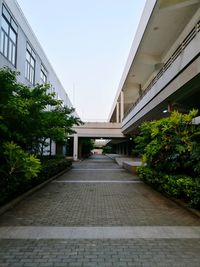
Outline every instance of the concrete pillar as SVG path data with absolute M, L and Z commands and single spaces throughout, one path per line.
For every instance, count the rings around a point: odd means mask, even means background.
M 120 96 L 121 100 L 120 98 L 121 103 L 119 104 L 121 104 L 120 107 L 120 122 L 122 122 L 124 115 L 124 93 L 122 90 Z
M 129 144 L 127 140 L 126 145 L 126 154 L 128 157 L 129 153 Z
M 75 161 L 78 160 L 78 135 L 76 134 L 74 134 L 74 145 L 73 154 L 73 158 Z
M 116 122 L 119 123 L 119 102 L 117 102 L 116 109 Z
M 168 102 L 168 111 L 170 114 L 173 110 L 171 102 Z
M 119 154 L 119 144 L 117 144 L 117 154 Z
M 125 143 L 122 143 L 123 149 L 123 155 L 125 155 Z
M 138 86 L 139 97 L 140 96 L 141 98 L 142 94 L 142 87 L 140 83 Z

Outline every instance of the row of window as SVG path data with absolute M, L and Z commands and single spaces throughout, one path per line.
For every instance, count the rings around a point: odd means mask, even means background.
M 12 65 L 16 67 L 17 49 L 18 26 L 17 25 L 7 9 L 3 4 L 1 22 L 1 38 L 0 51 L 8 60 Z M 27 42 L 26 53 L 25 72 L 25 76 L 28 81 L 32 84 L 34 85 L 35 79 L 35 74 L 36 56 L 34 51 L 29 44 Z M 40 74 L 41 83 L 47 83 L 47 71 L 43 65 L 41 65 L 41 69 Z
M 17 32 L 18 28 L 16 24 L 11 16 L 5 7 L 6 6 L 3 6 L 2 11 L 2 17 L 1 36 L 1 52 L 15 67 L 16 63 L 16 56 L 17 38 Z

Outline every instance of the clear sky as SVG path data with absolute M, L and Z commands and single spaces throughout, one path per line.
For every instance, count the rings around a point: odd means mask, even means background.
M 144 6 L 146 0 L 43 0 L 17 0 L 31 26 L 43 48 L 57 75 L 69 96 L 71 101 L 82 120 L 87 121 L 94 121 L 107 120 L 114 100 L 123 71 L 130 49 Z

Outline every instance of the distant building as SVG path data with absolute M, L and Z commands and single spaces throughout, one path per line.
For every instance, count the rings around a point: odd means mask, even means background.
M 61 99 L 67 107 L 73 107 L 67 94 L 58 78 L 34 33 L 31 28 L 18 4 L 16 0 L 0 0 L 0 28 L 1 32 L 0 37 L 0 68 L 6 66 L 11 68 L 20 72 L 20 76 L 18 77 L 18 81 L 25 84 L 29 86 L 33 86 L 36 84 L 48 83 L 51 84 L 50 92 L 55 92 L 57 99 Z M 56 154 L 56 148 L 55 143 L 52 148 L 52 154 Z

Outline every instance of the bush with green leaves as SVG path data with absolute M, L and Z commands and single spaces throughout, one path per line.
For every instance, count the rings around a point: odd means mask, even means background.
M 42 158 L 41 162 L 36 156 L 30 155 L 22 150 L 19 146 L 12 142 L 10 143 L 5 143 L 3 146 L 5 150 L 4 153 L 5 157 L 4 162 L 0 169 L 0 205 L 13 198 L 25 192 L 35 186 L 52 177 L 62 171 L 67 169 L 71 167 L 72 162 L 63 157 L 54 157 L 52 158 L 48 157 Z
M 94 148 L 94 140 L 90 138 L 83 138 L 81 141 L 82 150 L 81 157 L 86 158 L 90 156 L 91 154 L 91 152 Z
M 146 122 L 142 124 L 140 128 L 140 132 L 139 136 L 135 138 L 136 146 L 137 150 L 142 154 L 143 161 L 147 164 L 148 167 L 153 168 L 158 171 L 166 171 L 172 173 L 186 173 L 191 174 L 195 176 L 200 174 L 200 126 L 192 124 L 193 118 L 197 116 L 198 112 L 197 110 L 193 110 L 186 114 L 182 114 L 176 111 L 172 112 L 171 116 L 156 121 Z
M 35 156 L 27 153 L 22 150 L 21 147 L 16 144 L 12 142 L 7 142 L 3 144 L 3 145 L 5 161 L 5 166 L 0 171 L 4 175 L 9 178 L 12 177 L 24 176 L 27 179 L 31 179 L 32 177 L 36 177 L 39 172 L 41 168 L 41 164 L 39 159 Z
M 160 191 L 165 193 L 176 198 L 181 199 L 189 203 L 190 206 L 195 208 L 200 209 L 200 179 L 196 178 L 193 178 L 189 176 L 182 174 L 174 175 L 176 174 L 169 174 L 158 172 L 157 172 L 151 168 L 144 166 L 142 166 L 137 168 L 137 172 L 140 178 Z
M 52 144 L 52 141 L 65 143 L 68 135 L 73 133 L 72 126 L 81 124 L 81 120 L 73 115 L 74 109 L 63 105 L 63 101 L 55 99 L 55 93 L 50 93 L 50 85 L 46 84 L 38 84 L 31 88 L 23 84 L 17 82 L 17 77 L 18 73 L 8 68 L 2 68 L 0 71 L 0 204 L 10 199 L 30 188 L 35 183 L 39 183 L 39 177 L 41 182 L 46 177 L 38 176 L 41 166 L 38 156 L 43 156 L 45 147 Z M 51 166 L 49 163 L 48 177 L 63 168 L 64 164 L 59 164 L 58 168 L 53 161 Z M 51 156 L 51 148 L 50 153 Z
M 73 115 L 74 109 L 63 105 L 63 101 L 55 99 L 55 93 L 49 93 L 50 84 L 37 85 L 32 88 L 17 82 L 17 77 L 18 73 L 8 68 L 4 68 L 0 70 L 0 141 L 3 142 L 8 141 L 8 142 L 12 141 L 17 144 L 26 151 L 36 154 L 43 154 L 44 148 L 47 144 L 47 140 L 52 140 L 56 142 L 62 142 L 66 141 L 67 135 L 73 133 L 72 128 L 73 125 L 77 125 L 82 123 L 79 118 L 78 118 Z M 52 107 L 49 109 L 46 107 Z M 1 154 L 1 147 L 0 152 Z
M 112 151 L 112 147 L 108 145 L 104 146 L 103 146 L 102 150 L 103 148 L 103 153 L 106 154 L 107 153 L 111 153 Z
M 0 203 L 15 196 L 19 193 L 23 192 L 23 190 L 30 182 L 31 180 L 37 176 L 41 169 L 41 164 L 39 160 L 33 155 L 31 155 L 23 151 L 20 146 L 19 146 L 13 142 L 6 142 L 2 144 L 3 153 L 3 157 L 1 161 L 0 172 Z
M 197 116 L 198 112 L 197 110 L 193 110 L 186 114 L 181 114 L 176 111 L 172 112 L 170 116 L 156 121 L 146 122 L 141 125 L 140 130 L 140 134 L 135 138 L 136 148 L 142 157 L 145 166 L 138 167 L 138 175 L 146 182 L 152 185 L 161 191 L 166 193 L 171 196 L 185 200 L 192 206 L 196 208 L 200 208 L 200 126 L 192 123 L 193 118 Z
M 42 167 L 37 179 L 38 180 L 45 180 L 52 177 L 62 171 L 67 169 L 71 167 L 72 163 L 72 161 L 63 157 L 53 157 L 55 158 L 51 158 L 43 160 L 42 161 Z

